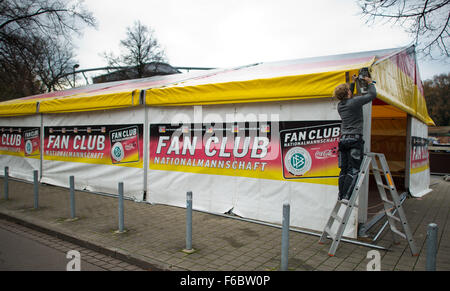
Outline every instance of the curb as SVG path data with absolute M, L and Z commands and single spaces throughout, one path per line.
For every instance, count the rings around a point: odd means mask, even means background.
M 38 225 L 16 217 L 0 212 L 0 218 L 29 228 L 37 231 L 80 246 L 125 262 L 139 267 L 145 270 L 152 271 L 167 271 L 176 270 L 175 266 L 160 262 L 156 263 L 151 263 L 144 259 L 143 256 L 137 255 L 133 255 L 122 250 L 114 248 L 110 248 L 98 245 L 88 241 L 57 231 Z

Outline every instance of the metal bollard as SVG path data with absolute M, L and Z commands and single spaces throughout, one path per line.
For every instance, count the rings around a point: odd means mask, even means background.
M 283 211 L 282 230 L 282 234 L 281 265 L 281 270 L 283 271 L 287 271 L 288 269 L 288 262 L 289 242 L 289 238 L 290 216 L 290 205 L 289 203 L 285 203 L 284 205 L 283 203 Z
M 186 211 L 187 209 L 186 216 L 186 247 L 184 251 L 190 253 L 188 252 L 193 252 L 192 245 L 192 204 L 193 196 L 192 191 L 188 191 L 186 197 L 187 195 L 186 202 Z
M 437 240 L 438 228 L 437 224 L 433 223 L 428 224 L 427 233 L 427 240 L 426 265 L 426 271 L 436 271 L 436 264 L 437 244 Z
M 38 182 L 39 184 L 38 177 L 38 170 L 34 170 L 33 172 L 34 188 L 33 186 L 34 194 L 34 209 L 38 209 L 39 207 L 39 193 Z
M 75 194 L 74 187 L 75 189 L 74 180 L 74 176 L 70 176 L 69 178 L 70 192 L 70 207 L 71 219 L 75 219 L 76 218 L 75 213 Z
M 124 186 L 123 182 L 119 182 L 118 185 L 118 197 L 119 201 L 118 206 L 118 225 L 119 227 L 118 232 L 120 233 L 124 232 L 124 190 Z
M 9 167 L 5 167 L 4 170 L 4 199 L 7 200 L 9 199 L 9 187 L 8 183 L 9 175 Z

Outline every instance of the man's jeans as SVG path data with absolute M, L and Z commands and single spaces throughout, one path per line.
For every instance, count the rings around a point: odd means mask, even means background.
M 355 186 L 358 176 L 363 157 L 364 151 L 364 142 L 361 134 L 359 137 L 343 135 L 340 140 L 339 145 L 339 159 L 338 159 L 340 171 L 339 180 L 339 199 L 349 199 Z

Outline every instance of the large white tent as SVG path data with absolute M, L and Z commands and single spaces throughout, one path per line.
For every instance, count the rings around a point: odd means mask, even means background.
M 340 132 L 340 119 L 336 109 L 337 101 L 331 98 L 334 87 L 346 81 L 361 68 L 368 67 L 377 83 L 378 99 L 364 108 L 366 150 L 386 153 L 391 170 L 404 176 L 407 190 L 414 196 L 424 196 L 429 190 L 429 172 L 426 142 L 428 125 L 434 124 L 427 112 L 413 47 L 295 60 L 253 64 L 246 66 L 93 85 L 7 101 L 0 103 L 0 167 L 9 166 L 11 176 L 32 181 L 32 170 L 40 170 L 40 182 L 67 187 L 70 175 L 74 175 L 77 189 L 117 194 L 117 182 L 125 182 L 125 195 L 135 200 L 185 207 L 186 191 L 194 191 L 194 209 L 217 213 L 231 212 L 242 217 L 280 223 L 282 204 L 287 201 L 291 206 L 291 225 L 321 231 L 337 198 L 337 148 Z M 361 195 L 359 213 L 354 211 L 345 235 L 356 238 L 358 222 L 367 220 L 367 186 L 366 193 Z

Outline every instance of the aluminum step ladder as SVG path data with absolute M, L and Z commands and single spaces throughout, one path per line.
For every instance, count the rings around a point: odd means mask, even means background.
M 386 216 L 393 234 L 394 243 L 398 243 L 394 234 L 395 234 L 407 240 L 413 257 L 418 255 L 418 251 L 405 215 L 387 163 L 384 154 L 378 153 L 365 153 L 356 183 L 350 199 L 348 203 L 344 203 L 338 199 L 332 211 L 320 238 L 318 243 L 323 244 L 326 240 L 328 236 L 332 238 L 332 243 L 328 255 L 334 256 L 351 214 L 354 207 L 358 207 L 355 203 L 359 194 L 363 181 L 369 173 L 370 166 L 372 163 L 372 170 L 384 208 Z M 339 222 L 336 233 L 331 230 L 335 221 Z M 402 225 L 403 233 L 396 227 L 396 221 Z M 345 210 L 343 217 L 339 216 L 339 212 L 342 206 Z M 389 200 L 386 194 L 386 190 L 390 190 L 389 191 L 393 200 Z M 385 178 L 387 185 L 383 183 L 382 174 Z M 377 157 L 380 162 L 378 164 Z

